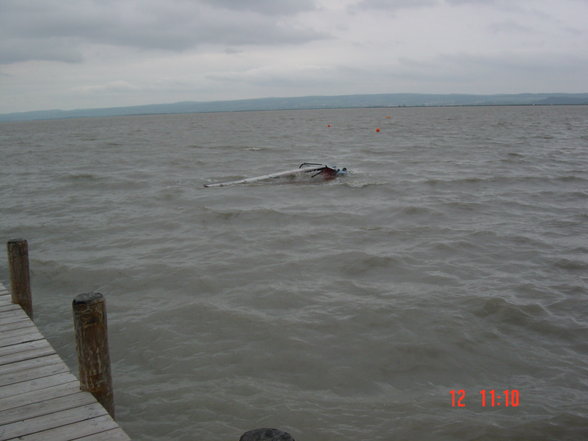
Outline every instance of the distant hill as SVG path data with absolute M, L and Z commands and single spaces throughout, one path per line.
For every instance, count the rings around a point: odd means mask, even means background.
M 198 102 L 181 102 L 170 104 L 159 104 L 125 107 L 103 108 L 98 109 L 58 110 L 37 111 L 6 114 L 0 114 L 0 121 L 25 121 L 30 120 L 133 115 L 199 113 L 246 111 L 351 108 L 418 106 L 475 106 L 498 105 L 588 105 L 588 93 L 572 94 L 511 94 L 489 95 L 445 94 L 384 94 L 298 97 L 292 98 L 266 98 L 228 101 Z

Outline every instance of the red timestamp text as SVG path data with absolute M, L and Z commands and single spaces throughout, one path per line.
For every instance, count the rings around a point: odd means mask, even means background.
M 482 407 L 518 407 L 520 404 L 520 391 L 516 389 L 496 390 L 493 389 L 489 390 L 483 389 L 479 391 L 479 399 Z M 451 407 L 467 407 L 467 392 L 463 389 L 458 390 L 450 390 L 451 400 Z

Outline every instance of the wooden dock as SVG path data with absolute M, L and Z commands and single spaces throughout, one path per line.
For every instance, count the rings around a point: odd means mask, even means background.
M 82 441 L 129 441 L 131 440 L 90 392 L 81 391 L 79 382 L 21 307 L 12 303 L 11 296 L 4 286 L 0 283 L 0 440 L 53 441 L 77 440 Z

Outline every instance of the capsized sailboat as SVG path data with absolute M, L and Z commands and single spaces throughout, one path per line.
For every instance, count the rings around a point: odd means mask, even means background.
M 269 180 L 281 177 L 294 177 L 306 174 L 312 178 L 319 177 L 325 180 L 331 180 L 347 174 L 347 168 L 340 168 L 317 163 L 302 163 L 298 168 L 270 174 L 254 177 L 231 181 L 215 183 L 204 184 L 204 187 L 221 187 L 234 185 L 251 183 Z

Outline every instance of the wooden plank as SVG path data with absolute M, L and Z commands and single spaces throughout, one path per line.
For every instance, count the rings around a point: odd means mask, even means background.
M 62 361 L 58 361 L 51 364 L 40 366 L 34 368 L 17 371 L 12 371 L 0 376 L 0 386 L 3 386 L 18 383 L 62 373 L 70 371 Z M 4 367 L 0 367 L 1 370 Z
M 17 438 L 22 441 L 74 440 L 94 440 L 103 439 L 107 441 L 130 440 L 109 416 L 103 416 L 76 423 L 56 428 Z M 125 436 L 117 438 L 115 434 L 117 431 Z M 105 439 L 100 437 L 106 436 Z
M 26 351 L 37 348 L 47 346 L 51 347 L 48 341 L 43 339 L 43 340 L 34 341 L 30 342 L 22 343 L 18 345 L 12 345 L 8 346 L 0 347 L 0 357 L 6 355 L 12 354 L 16 352 Z
M 4 307 L 0 307 L 0 321 L 7 323 L 11 321 L 15 321 L 15 319 L 20 320 L 24 318 L 29 318 L 19 305 L 5 305 Z
M 35 325 L 30 322 L 28 322 L 24 329 L 19 329 L 19 321 L 11 324 L 14 329 L 8 329 L 4 331 L 1 335 L 3 340 L 7 340 L 15 336 L 23 334 L 31 334 L 36 333 L 42 336 L 38 330 Z
M 84 392 L 78 390 L 76 393 L 62 397 L 57 397 L 50 399 L 31 403 L 15 408 L 10 409 L 0 412 L 0 425 L 4 425 L 26 419 L 30 419 L 58 412 L 96 403 L 91 394 Z
M 39 334 L 43 339 L 43 337 L 38 330 L 36 326 L 29 321 L 27 325 L 24 330 L 18 329 L 7 330 L 1 334 L 2 340 L 7 340 L 15 336 L 23 334 Z M 17 321 L 11 325 L 15 326 L 19 326 Z
M 36 327 L 27 330 L 27 332 L 15 332 L 17 333 L 10 332 L 0 335 L 0 347 L 14 345 L 22 343 L 30 342 L 45 339 Z
M 20 382 L 0 387 L 0 396 L 2 400 L 11 397 L 35 391 L 41 391 L 44 389 L 54 387 L 66 383 L 78 381 L 76 377 L 69 372 L 62 372 L 60 373 L 38 378 L 34 378 L 27 381 Z
M 0 313 L 0 324 L 2 324 L 3 325 L 21 321 L 26 321 L 27 319 L 20 315 L 16 313 Z
M 24 419 L 13 423 L 0 426 L 0 441 L 4 441 L 37 433 L 64 426 L 102 416 L 107 415 L 106 410 L 96 402 L 88 405 L 49 414 L 28 419 Z
M 117 429 L 110 430 L 106 432 L 104 432 L 81 438 L 75 440 L 77 441 L 129 441 L 131 440 L 127 434 L 121 429 L 117 427 Z
M 1 305 L 0 306 L 0 312 L 6 312 L 10 311 L 21 310 L 22 312 L 22 308 L 18 305 L 11 303 L 5 303 Z
M 17 319 L 12 321 L 8 323 L 0 323 L 0 334 L 4 335 L 3 334 L 10 331 L 29 327 L 35 327 L 33 326 L 35 325 L 30 322 L 22 318 L 21 319 Z
M 21 305 L 14 304 L 10 295 L 5 295 L 7 296 L 0 296 L 0 310 L 8 309 L 12 309 L 10 307 L 16 306 L 20 306 Z
M 56 352 L 52 346 L 45 340 L 38 340 L 10 346 L 0 347 L 0 366 L 21 361 L 49 355 L 56 354 Z
M 25 351 L 22 351 L 0 357 L 0 366 L 23 361 L 32 360 L 38 358 L 56 354 L 53 348 L 48 345 L 46 346 Z M 45 343 L 44 339 L 37 342 Z
M 13 316 L 16 317 L 28 317 L 26 314 L 19 305 L 11 304 L 9 305 L 4 305 L 0 307 L 0 317 L 4 318 Z
M 38 390 L 39 389 L 33 390 L 4 398 L 0 399 L 0 413 L 7 410 L 21 407 L 32 403 L 36 403 L 75 394 L 80 392 L 80 387 L 75 378 L 71 380 L 73 381 L 57 384 L 53 386 Z
M 9 364 L 10 365 L 0 366 L 0 376 L 17 372 L 25 372 L 25 371 L 47 366 L 58 364 L 63 364 L 63 362 L 57 354 L 53 354 L 55 355 L 50 355 L 36 358 L 31 360 L 26 360 Z

